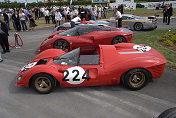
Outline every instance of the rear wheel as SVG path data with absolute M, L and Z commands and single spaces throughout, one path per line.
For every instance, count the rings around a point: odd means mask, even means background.
M 114 38 L 111 43 L 112 45 L 120 43 L 126 43 L 126 39 L 122 36 L 118 36 Z
M 53 48 L 60 49 L 64 51 L 67 50 L 69 51 L 70 47 L 69 49 L 69 43 L 67 41 L 60 39 L 58 40 L 56 40 L 53 46 Z
M 43 73 L 35 75 L 32 79 L 31 86 L 38 92 L 42 94 L 47 94 L 51 92 L 52 92 L 52 91 L 55 87 L 56 83 L 55 78 L 54 78 L 50 75 L 48 74 Z
M 143 24 L 138 22 L 139 23 L 135 23 L 134 26 L 134 30 L 139 31 L 143 29 Z
M 133 69 L 129 71 L 128 71 L 124 77 L 123 83 L 126 88 L 132 90 L 138 90 L 144 87 L 147 83 L 149 79 L 149 74 L 146 70 L 142 69 Z

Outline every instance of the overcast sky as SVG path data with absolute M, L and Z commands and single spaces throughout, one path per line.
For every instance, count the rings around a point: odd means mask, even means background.
M 16 1 L 19 2 L 25 2 L 26 0 L 9 0 L 12 2 Z M 28 3 L 33 2 L 37 2 L 37 0 L 31 0 L 27 0 L 27 1 Z M 0 0 L 0 2 L 4 2 L 4 0 Z M 38 0 L 39 1 L 45 1 L 43 0 Z

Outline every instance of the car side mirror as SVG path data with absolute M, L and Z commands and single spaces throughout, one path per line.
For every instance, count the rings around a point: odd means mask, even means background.
M 65 52 L 68 52 L 68 49 L 66 49 Z

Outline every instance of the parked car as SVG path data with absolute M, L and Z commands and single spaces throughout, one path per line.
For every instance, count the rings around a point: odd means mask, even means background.
M 79 47 L 81 48 L 81 53 L 90 53 L 99 45 L 111 45 L 119 43 L 130 43 L 133 36 L 133 32 L 125 28 L 117 28 L 101 26 L 93 25 L 89 25 L 83 24 L 85 25 L 78 26 L 69 30 L 65 31 L 62 30 L 54 33 L 48 37 L 42 42 L 40 47 L 40 51 L 43 51 L 47 49 L 53 48 L 70 51 Z
M 120 43 L 115 45 L 99 45 L 94 51 L 94 53 L 87 55 L 80 55 L 80 47 L 67 53 L 61 50 L 57 49 L 49 49 L 45 51 L 40 53 L 37 57 L 28 64 L 23 67 L 20 71 L 17 76 L 17 80 L 16 87 L 21 85 L 26 87 L 30 87 L 34 88 L 37 92 L 42 93 L 49 93 L 55 89 L 53 88 L 60 87 L 72 87 L 91 86 L 114 85 L 118 84 L 122 84 L 127 88 L 131 90 L 138 90 L 144 87 L 151 79 L 160 78 L 164 71 L 166 60 L 161 54 L 154 49 L 150 47 L 143 44 L 124 43 Z
M 129 29 L 138 31 L 142 30 L 151 29 L 156 29 L 157 27 L 157 19 L 154 17 L 142 17 L 134 15 L 128 14 L 123 14 L 122 17 L 122 26 Z M 115 17 L 111 17 L 110 19 L 110 23 L 109 26 L 113 26 L 115 25 L 111 25 L 117 22 L 118 20 L 117 21 Z
M 139 3 L 137 5 L 136 3 L 136 8 L 144 8 L 145 6 Z

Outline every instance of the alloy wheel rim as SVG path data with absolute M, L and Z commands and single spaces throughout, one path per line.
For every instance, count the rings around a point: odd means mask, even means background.
M 135 72 L 131 74 L 129 78 L 129 82 L 131 86 L 132 85 L 134 87 L 139 87 L 143 85 L 145 81 L 146 78 L 145 77 L 144 73 L 140 72 Z
M 58 49 L 60 49 L 64 51 L 64 50 L 68 49 L 67 43 L 63 41 L 58 41 L 56 45 L 54 46 Z
M 46 77 L 39 77 L 37 78 L 36 78 L 35 82 L 35 86 L 37 90 L 42 91 L 42 92 L 47 91 L 51 89 L 51 81 Z

